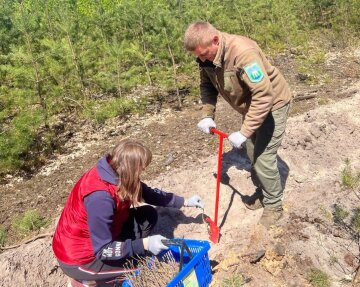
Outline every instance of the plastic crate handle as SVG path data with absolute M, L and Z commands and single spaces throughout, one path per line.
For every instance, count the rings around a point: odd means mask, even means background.
M 189 255 L 189 256 L 191 260 L 193 256 L 192 253 L 186 243 L 184 239 L 162 239 L 161 241 L 164 245 L 169 246 L 171 245 L 180 247 L 180 263 L 179 272 L 182 270 L 184 258 L 184 249 L 186 250 Z

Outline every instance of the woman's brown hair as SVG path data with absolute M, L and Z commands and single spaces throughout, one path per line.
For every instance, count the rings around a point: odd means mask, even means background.
M 110 164 L 111 166 L 119 176 L 118 192 L 121 199 L 131 201 L 135 205 L 142 201 L 141 185 L 140 178 L 141 173 L 150 163 L 152 159 L 152 154 L 150 150 L 139 141 L 128 139 L 123 139 L 109 153 Z

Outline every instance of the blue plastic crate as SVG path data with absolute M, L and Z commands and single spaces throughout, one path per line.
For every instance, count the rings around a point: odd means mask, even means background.
M 176 276 L 170 281 L 166 287 L 209 287 L 212 277 L 210 266 L 210 263 L 208 255 L 208 250 L 210 249 L 210 245 L 208 241 L 193 240 L 189 239 L 185 239 L 185 242 L 189 248 L 191 252 L 193 257 L 191 259 L 189 254 L 185 250 L 184 255 L 184 264 L 182 270 L 178 272 Z M 176 261 L 180 261 L 180 257 L 181 251 L 179 246 L 171 246 L 169 247 Z M 132 287 L 131 283 L 127 279 L 122 286 L 125 287 Z

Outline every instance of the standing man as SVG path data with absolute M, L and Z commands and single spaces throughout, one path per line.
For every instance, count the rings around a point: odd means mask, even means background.
M 214 116 L 218 93 L 222 96 L 231 106 L 243 116 L 242 125 L 240 131 L 232 131 L 228 139 L 235 148 L 239 148 L 246 142 L 247 154 L 250 159 L 262 192 L 251 197 L 250 201 L 244 202 L 247 207 L 253 210 L 265 207 L 259 223 L 268 228 L 275 223 L 283 216 L 282 199 L 283 193 L 277 161 L 277 151 L 284 135 L 291 94 L 287 83 L 280 71 L 270 63 L 258 45 L 253 41 L 243 36 L 227 34 L 218 30 L 208 22 L 195 22 L 188 27 L 185 33 L 184 42 L 185 48 L 196 56 L 200 71 L 200 90 L 203 107 L 202 118 L 198 124 L 198 128 L 205 133 L 209 134 L 212 127 L 216 127 Z

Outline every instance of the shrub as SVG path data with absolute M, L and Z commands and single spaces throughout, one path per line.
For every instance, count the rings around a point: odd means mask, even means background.
M 39 214 L 37 210 L 30 209 L 25 212 L 23 216 L 20 216 L 14 219 L 13 224 L 14 229 L 19 231 L 21 233 L 26 234 L 32 231 L 34 231 L 38 230 L 42 227 L 44 227 L 48 225 L 49 221 L 50 220 L 46 219 Z
M 37 111 L 33 113 L 28 113 L 24 112 L 17 115 L 12 119 L 10 124 L 6 128 L 5 124 L 2 128 L 4 129 L 0 136 L 0 173 L 4 173 L 11 172 L 20 168 L 25 164 L 24 157 L 31 151 L 31 147 L 34 143 L 37 128 L 38 128 L 41 116 L 41 112 Z
M 334 206 L 333 217 L 334 222 L 341 222 L 345 220 L 348 217 L 349 213 L 348 211 L 342 208 L 342 207 L 335 204 Z
M 137 101 L 131 99 L 117 98 L 113 98 L 103 102 L 95 101 L 87 103 L 87 107 L 84 113 L 85 117 L 87 117 L 94 120 L 98 123 L 103 123 L 107 120 L 114 117 L 119 116 L 124 116 L 132 113 L 141 112 L 146 104 L 146 99 Z
M 346 158 L 345 162 L 345 166 L 343 170 L 341 175 L 342 177 L 342 182 L 343 186 L 353 189 L 357 188 L 360 184 L 360 172 L 355 172 L 352 168 L 350 164 L 350 160 Z

